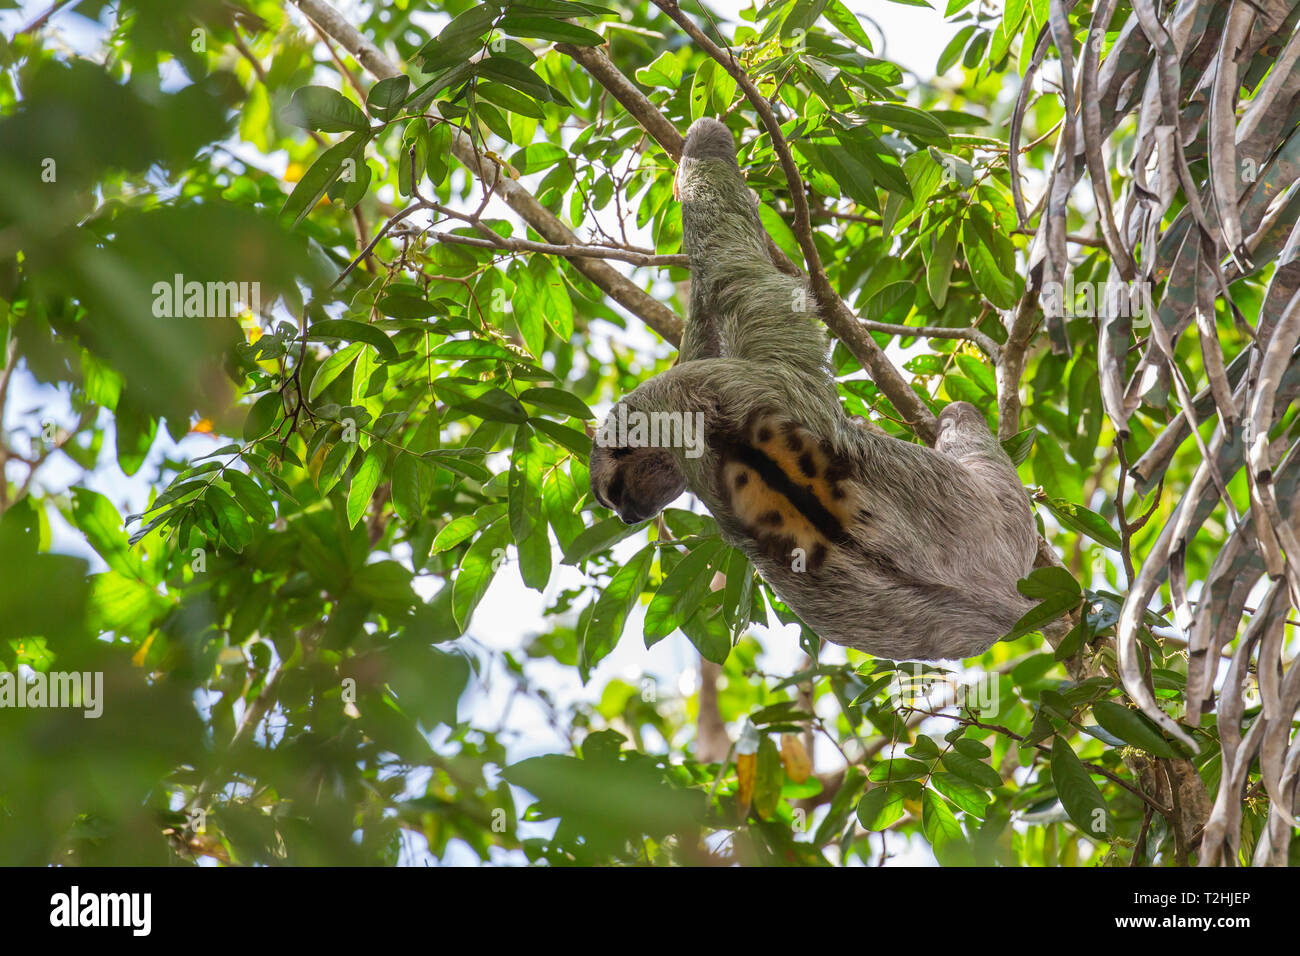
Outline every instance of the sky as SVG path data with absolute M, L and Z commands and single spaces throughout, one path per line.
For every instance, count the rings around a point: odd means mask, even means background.
M 530 677 L 550 692 L 561 707 L 577 701 L 595 701 L 609 679 L 616 676 L 637 686 L 647 675 L 656 681 L 660 698 L 693 694 L 697 682 L 696 653 L 680 632 L 647 651 L 639 637 L 645 607 L 637 607 L 628 624 L 625 638 L 598 668 L 585 688 L 578 681 L 576 670 L 545 662 L 530 664 Z M 123 514 L 138 512 L 146 505 L 160 461 L 200 457 L 224 441 L 210 436 L 192 435 L 174 444 L 162 429 L 148 462 L 133 476 L 123 475 L 115 460 L 111 416 L 105 411 L 102 419 L 108 428 L 99 467 L 85 474 L 66 457 L 56 454 L 43 468 L 37 481 L 45 491 L 60 492 L 78 482 L 107 496 Z M 558 550 L 553 564 L 559 568 L 544 596 L 524 587 L 515 569 L 508 566 L 498 575 L 475 614 L 468 635 L 474 642 L 494 650 L 518 650 L 530 635 L 550 629 L 542 612 L 557 591 L 582 584 L 586 577 L 574 569 L 561 566 Z M 884 42 L 875 52 L 918 74 L 930 77 L 940 52 L 955 32 L 935 9 L 888 2 L 848 1 L 849 8 L 874 20 L 880 29 L 867 28 L 874 39 L 883 33 Z M 6 435 L 36 435 L 47 420 L 69 427 L 76 421 L 65 395 L 40 385 L 22 370 L 15 376 L 3 423 Z M 514 734 L 508 748 L 511 762 L 539 754 L 568 751 L 568 742 L 551 732 L 543 715 L 522 697 L 510 709 L 505 726 Z M 460 703 L 460 717 L 490 727 L 504 711 L 511 682 L 489 673 L 475 683 Z M 97 49 L 103 27 L 71 11 L 59 14 L 48 28 L 70 49 L 83 54 Z M 796 629 L 790 626 L 782 633 L 761 631 L 766 652 L 760 662 L 771 673 L 794 672 L 801 660 Z M 87 556 L 96 571 L 106 567 L 74 529 L 50 512 L 55 550 Z M 0 28 L 7 33 L 47 9 L 48 0 L 24 0 L 16 11 L 0 11 Z M 840 758 L 826 740 L 818 740 L 817 765 L 831 770 Z M 745 5 L 736 0 L 719 0 L 710 7 L 724 18 L 732 18 Z M 453 845 L 443 863 L 473 863 L 477 859 L 467 848 Z M 288 161 L 287 153 L 257 159 L 262 168 L 283 170 Z M 434 862 L 414 844 L 403 854 L 405 863 Z M 622 543 L 617 557 L 626 558 L 641 546 L 641 539 Z M 433 581 L 426 578 L 416 585 L 426 596 L 437 589 Z M 843 650 L 832 646 L 824 656 L 827 661 L 843 660 Z M 901 847 L 903 861 L 930 862 Z M 504 206 L 497 206 L 492 214 L 514 218 Z M 345 12 L 351 4 L 344 0 L 336 5 Z M 22 476 L 16 465 L 10 478 Z M 733 740 L 741 728 L 730 727 Z M 501 862 L 517 862 L 503 855 Z

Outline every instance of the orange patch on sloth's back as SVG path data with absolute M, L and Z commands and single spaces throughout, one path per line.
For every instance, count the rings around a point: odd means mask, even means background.
M 749 430 L 749 443 L 736 446 L 723 456 L 720 477 L 723 491 L 734 513 L 761 550 L 774 560 L 794 562 L 799 548 L 810 571 L 823 565 L 831 549 L 844 543 L 852 516 L 849 497 L 840 484 L 837 465 L 811 432 L 793 423 L 783 423 L 768 415 L 754 422 Z

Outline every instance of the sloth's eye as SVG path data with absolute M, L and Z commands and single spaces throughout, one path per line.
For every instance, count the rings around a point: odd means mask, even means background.
M 613 509 L 617 508 L 621 503 L 625 487 L 624 478 L 621 472 L 616 475 L 607 488 L 605 495 L 609 502 L 607 506 Z
M 629 447 L 623 447 L 621 448 L 617 448 L 612 451 L 612 457 L 618 460 L 626 457 L 632 453 L 633 449 Z

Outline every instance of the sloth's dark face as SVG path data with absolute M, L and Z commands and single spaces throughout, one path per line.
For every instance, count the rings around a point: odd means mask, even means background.
M 668 449 L 649 447 L 603 447 L 598 444 L 593 447 L 590 462 L 590 477 L 593 494 L 599 504 L 614 511 L 626 524 L 634 524 L 655 516 L 687 489 L 686 481 L 672 453 Z

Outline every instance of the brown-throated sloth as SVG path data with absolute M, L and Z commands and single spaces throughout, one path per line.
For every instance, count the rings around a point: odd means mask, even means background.
M 891 659 L 961 658 L 981 652 L 1007 632 L 1031 605 L 1015 586 L 1033 568 L 1037 535 L 1026 494 L 1009 459 L 974 406 L 959 401 L 942 410 L 935 450 L 895 439 L 842 412 L 829 366 L 827 343 L 805 304 L 813 301 L 803 280 L 780 272 L 769 258 L 757 209 L 737 164 L 733 135 L 720 121 L 697 120 L 688 132 L 675 186 L 682 207 L 685 248 L 692 272 L 690 313 L 676 366 L 636 388 L 616 405 L 598 436 L 589 465 L 595 499 L 631 524 L 655 515 L 689 487 L 714 515 L 724 540 L 745 552 L 779 596 L 821 637 Z M 697 421 L 702 412 L 704 440 L 696 447 L 646 447 L 640 440 L 607 440 L 629 429 L 613 427 L 621 420 Z

